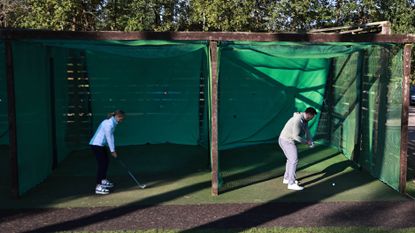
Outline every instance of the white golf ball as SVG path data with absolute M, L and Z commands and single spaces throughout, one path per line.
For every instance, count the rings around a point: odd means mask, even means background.
M 335 186 L 335 183 L 332 183 L 332 186 Z

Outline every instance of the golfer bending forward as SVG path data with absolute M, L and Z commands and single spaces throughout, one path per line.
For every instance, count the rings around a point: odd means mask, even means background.
M 279 144 L 283 151 L 287 159 L 285 172 L 283 182 L 284 184 L 288 184 L 288 189 L 293 190 L 303 190 L 303 187 L 299 185 L 296 179 L 296 171 L 298 160 L 297 148 L 294 142 L 308 144 L 311 148 L 314 144 L 309 133 L 308 123 L 317 113 L 314 108 L 309 107 L 303 112 L 297 112 L 288 120 L 283 129 L 279 137 Z M 307 139 L 303 139 L 300 135 L 302 130 L 305 134 Z
M 124 120 L 125 114 L 122 110 L 117 110 L 114 112 L 109 114 L 107 119 L 102 121 L 90 142 L 91 147 L 95 155 L 97 163 L 97 172 L 95 194 L 109 194 L 109 188 L 111 188 L 115 185 L 107 179 L 107 173 L 109 162 L 109 158 L 107 154 L 107 148 L 104 146 L 108 146 L 113 157 L 116 158 L 117 154 L 115 150 L 114 135 L 113 136 L 116 125 Z

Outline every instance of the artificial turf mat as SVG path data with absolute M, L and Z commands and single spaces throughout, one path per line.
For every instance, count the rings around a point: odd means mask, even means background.
M 111 194 L 106 196 L 99 196 L 94 194 L 95 169 L 95 159 L 90 150 L 85 150 L 74 152 L 66 158 L 52 174 L 43 183 L 16 200 L 5 194 L 4 187 L 0 196 L 0 208 L 80 207 L 115 206 L 130 204 L 143 205 L 166 204 L 234 203 L 290 202 L 385 201 L 406 200 L 404 197 L 367 173 L 358 169 L 333 147 L 318 146 L 310 150 L 303 146 L 299 147 L 299 160 L 297 177 L 306 188 L 302 192 L 289 191 L 282 183 L 282 175 L 285 164 L 284 158 L 281 152 L 275 144 L 266 144 L 235 149 L 220 152 L 220 165 L 224 184 L 220 195 L 216 197 L 211 196 L 210 183 L 211 177 L 208 152 L 204 147 L 167 144 L 123 147 L 118 148 L 119 158 L 126 162 L 135 175 L 143 182 L 147 183 L 149 187 L 143 190 L 138 188 L 128 175 L 126 170 L 113 159 L 110 164 L 109 177 L 116 185 Z M 248 156 L 255 156 L 251 161 Z

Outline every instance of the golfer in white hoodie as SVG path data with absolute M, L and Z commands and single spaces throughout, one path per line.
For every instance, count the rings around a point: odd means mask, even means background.
M 314 108 L 309 107 L 303 112 L 297 112 L 288 120 L 283 129 L 279 137 L 279 144 L 283 151 L 287 159 L 285 172 L 283 182 L 284 184 L 288 184 L 288 189 L 293 190 L 303 190 L 303 187 L 299 185 L 296 179 L 296 170 L 298 162 L 298 157 L 297 148 L 295 143 L 301 143 L 310 145 L 312 148 L 314 144 L 308 129 L 308 121 L 312 120 L 317 113 Z M 302 130 L 307 138 L 305 139 L 300 136 Z

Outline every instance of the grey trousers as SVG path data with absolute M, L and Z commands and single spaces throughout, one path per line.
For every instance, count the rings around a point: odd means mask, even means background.
M 298 157 L 297 148 L 294 142 L 292 141 L 287 140 L 280 137 L 278 141 L 280 146 L 284 153 L 287 159 L 285 172 L 284 177 L 284 179 L 288 180 L 288 184 L 294 184 L 296 179 L 296 170 L 298 162 Z

